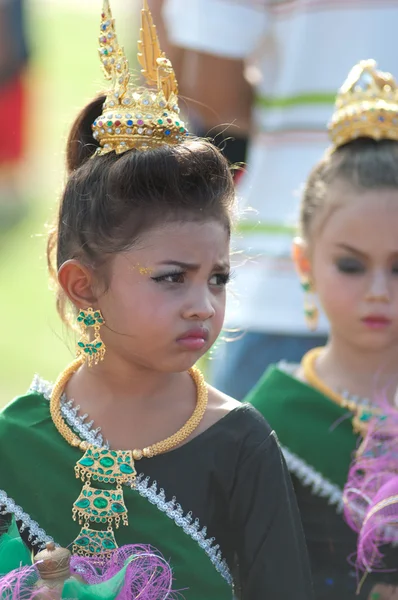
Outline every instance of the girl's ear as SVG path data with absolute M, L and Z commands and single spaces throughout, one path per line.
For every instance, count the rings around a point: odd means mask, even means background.
M 293 241 L 292 248 L 292 254 L 293 260 L 295 264 L 296 269 L 301 279 L 306 279 L 308 280 L 311 276 L 311 264 L 309 258 L 308 246 L 306 242 L 300 237 L 296 237 Z
M 63 290 L 73 304 L 79 309 L 83 308 L 84 309 L 95 304 L 98 300 L 93 292 L 93 276 L 91 271 L 76 260 L 67 260 L 60 268 L 58 272 L 58 280 Z

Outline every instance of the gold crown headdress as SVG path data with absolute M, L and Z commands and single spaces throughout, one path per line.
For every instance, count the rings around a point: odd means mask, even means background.
M 133 148 L 145 150 L 164 145 L 174 145 L 182 142 L 188 133 L 179 116 L 178 97 L 178 86 L 171 63 L 161 51 L 155 25 L 146 0 L 142 2 L 140 38 L 138 44 L 138 61 L 142 67 L 141 71 L 149 87 L 134 87 L 130 82 L 129 64 L 123 49 L 119 44 L 115 30 L 115 25 L 108 0 L 104 0 L 101 18 L 100 49 L 100 57 L 106 78 L 112 81 L 112 88 L 108 91 L 101 116 L 97 118 L 92 126 L 94 137 L 102 147 L 96 152 L 101 155 L 114 151 L 121 153 Z
M 376 63 L 373 59 L 360 62 L 354 66 L 340 90 L 336 98 L 335 111 L 328 126 L 330 138 L 336 148 L 359 137 L 365 137 L 377 140 L 385 139 L 398 140 L 398 91 L 397 84 L 391 74 L 382 72 L 376 69 Z

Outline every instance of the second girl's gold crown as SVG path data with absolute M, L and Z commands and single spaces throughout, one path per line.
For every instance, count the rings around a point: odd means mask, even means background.
M 374 60 L 364 60 L 354 66 L 340 90 L 336 98 L 335 111 L 329 124 L 329 136 L 336 148 L 359 137 L 365 137 L 377 140 L 384 139 L 398 140 L 398 93 L 397 84 L 391 74 L 378 71 Z

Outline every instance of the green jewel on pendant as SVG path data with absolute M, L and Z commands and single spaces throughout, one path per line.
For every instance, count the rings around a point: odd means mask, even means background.
M 363 412 L 360 416 L 360 421 L 364 422 L 368 422 L 372 417 L 374 415 L 370 412 Z
M 82 458 L 78 461 L 75 467 L 76 476 L 81 478 L 84 481 L 96 480 L 100 482 L 123 484 L 129 484 L 134 487 L 136 472 L 131 451 L 113 451 L 103 448 L 89 447 Z
M 92 522 L 114 524 L 117 529 L 122 518 L 123 525 L 128 525 L 127 510 L 124 501 L 123 493 L 122 489 L 108 490 L 97 489 L 85 484 L 78 499 L 73 503 L 72 515 L 74 520 L 78 519 L 80 524 Z
M 112 552 L 118 548 L 113 531 L 110 530 L 102 531 L 93 530 L 84 526 L 73 543 L 73 553 L 83 556 L 97 556 L 106 555 Z

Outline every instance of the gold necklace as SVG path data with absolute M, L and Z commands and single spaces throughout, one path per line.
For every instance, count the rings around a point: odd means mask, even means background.
M 363 435 L 365 434 L 368 428 L 369 422 L 373 416 L 380 415 L 380 411 L 366 406 L 359 405 L 353 401 L 343 397 L 330 387 L 320 378 L 316 372 L 315 365 L 316 361 L 324 349 L 322 348 L 315 348 L 306 353 L 303 358 L 301 364 L 306 382 L 326 396 L 340 407 L 345 408 L 353 413 L 352 424 L 354 432 Z
M 72 512 L 73 519 L 83 526 L 73 545 L 73 552 L 86 556 L 106 556 L 118 547 L 114 535 L 113 526 L 118 529 L 121 519 L 124 525 L 128 525 L 127 509 L 124 502 L 122 485 L 128 485 L 134 489 L 136 474 L 134 460 L 153 457 L 171 450 L 186 440 L 199 425 L 206 411 L 208 400 L 208 392 L 206 383 L 201 372 L 194 366 L 188 371 L 196 386 L 197 392 L 197 402 L 194 412 L 181 429 L 171 436 L 146 448 L 126 451 L 110 450 L 106 447 L 98 448 L 79 438 L 66 423 L 61 413 L 61 397 L 70 378 L 82 365 L 85 360 L 78 358 L 69 365 L 57 379 L 50 398 L 50 411 L 53 422 L 59 433 L 71 446 L 80 448 L 85 453 L 75 466 L 76 477 L 83 481 L 84 485 L 80 495 L 73 505 Z M 99 489 L 91 486 L 91 480 L 116 485 L 116 489 Z M 93 524 L 108 524 L 107 530 L 94 529 L 89 526 Z

